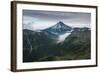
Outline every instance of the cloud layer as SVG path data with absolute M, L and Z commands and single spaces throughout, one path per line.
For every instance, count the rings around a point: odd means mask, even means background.
M 38 30 L 44 29 L 54 25 L 58 22 L 61 21 L 65 23 L 65 24 L 70 26 L 73 27 L 89 27 L 90 29 L 91 19 L 91 14 L 89 13 L 84 13 L 80 12 L 82 13 L 76 12 L 63 12 L 49 11 L 44 11 L 30 10 L 23 10 L 23 29 Z

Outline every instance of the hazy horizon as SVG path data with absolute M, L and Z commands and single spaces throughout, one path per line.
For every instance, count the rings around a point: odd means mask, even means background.
M 84 13 L 80 12 L 82 13 L 76 12 L 62 12 L 48 11 L 44 11 L 30 10 L 23 10 L 23 29 L 38 30 L 40 30 L 45 29 L 54 25 L 60 21 L 61 21 L 65 24 L 72 27 L 86 27 L 90 28 L 91 20 L 91 14 L 89 13 Z

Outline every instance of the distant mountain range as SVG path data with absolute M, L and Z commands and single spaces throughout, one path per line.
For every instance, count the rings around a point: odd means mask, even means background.
M 77 27 L 73 28 L 67 25 L 60 21 L 58 23 L 53 26 L 50 27 L 46 29 L 38 31 L 35 31 L 27 29 L 23 29 L 23 62 L 27 62 L 42 61 L 46 61 L 63 60 L 68 60 L 85 59 L 90 59 L 91 56 L 90 55 L 91 52 L 90 51 L 91 33 L 90 28 L 86 27 L 81 28 Z M 63 38 L 65 38 L 64 41 L 57 43 L 57 42 L 62 35 L 64 35 L 66 36 L 62 37 Z M 68 32 L 68 35 L 65 35 L 66 33 L 67 34 Z

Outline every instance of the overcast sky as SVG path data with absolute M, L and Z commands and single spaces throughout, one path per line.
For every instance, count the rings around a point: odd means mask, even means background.
M 44 11 L 30 10 L 23 10 L 23 29 L 38 30 L 44 29 L 54 25 L 58 22 L 61 21 L 67 25 L 71 26 L 72 27 L 89 27 L 90 29 L 91 19 L 91 14 L 89 13 L 84 13 L 80 12 L 82 13 L 70 12 L 62 12 L 48 11 Z

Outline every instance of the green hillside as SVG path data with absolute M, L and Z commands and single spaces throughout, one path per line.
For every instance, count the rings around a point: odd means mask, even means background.
M 37 32 L 29 30 L 23 30 L 23 62 L 27 62 L 42 61 L 49 61 L 64 60 L 75 60 L 86 59 L 90 59 L 91 56 L 89 55 L 91 54 L 90 50 L 91 46 L 90 48 L 91 44 L 91 38 L 90 34 L 91 36 L 90 30 L 82 31 L 74 31 L 66 38 L 64 42 L 60 43 L 56 43 L 58 37 L 53 35 L 48 34 L 50 33 L 44 32 Z

